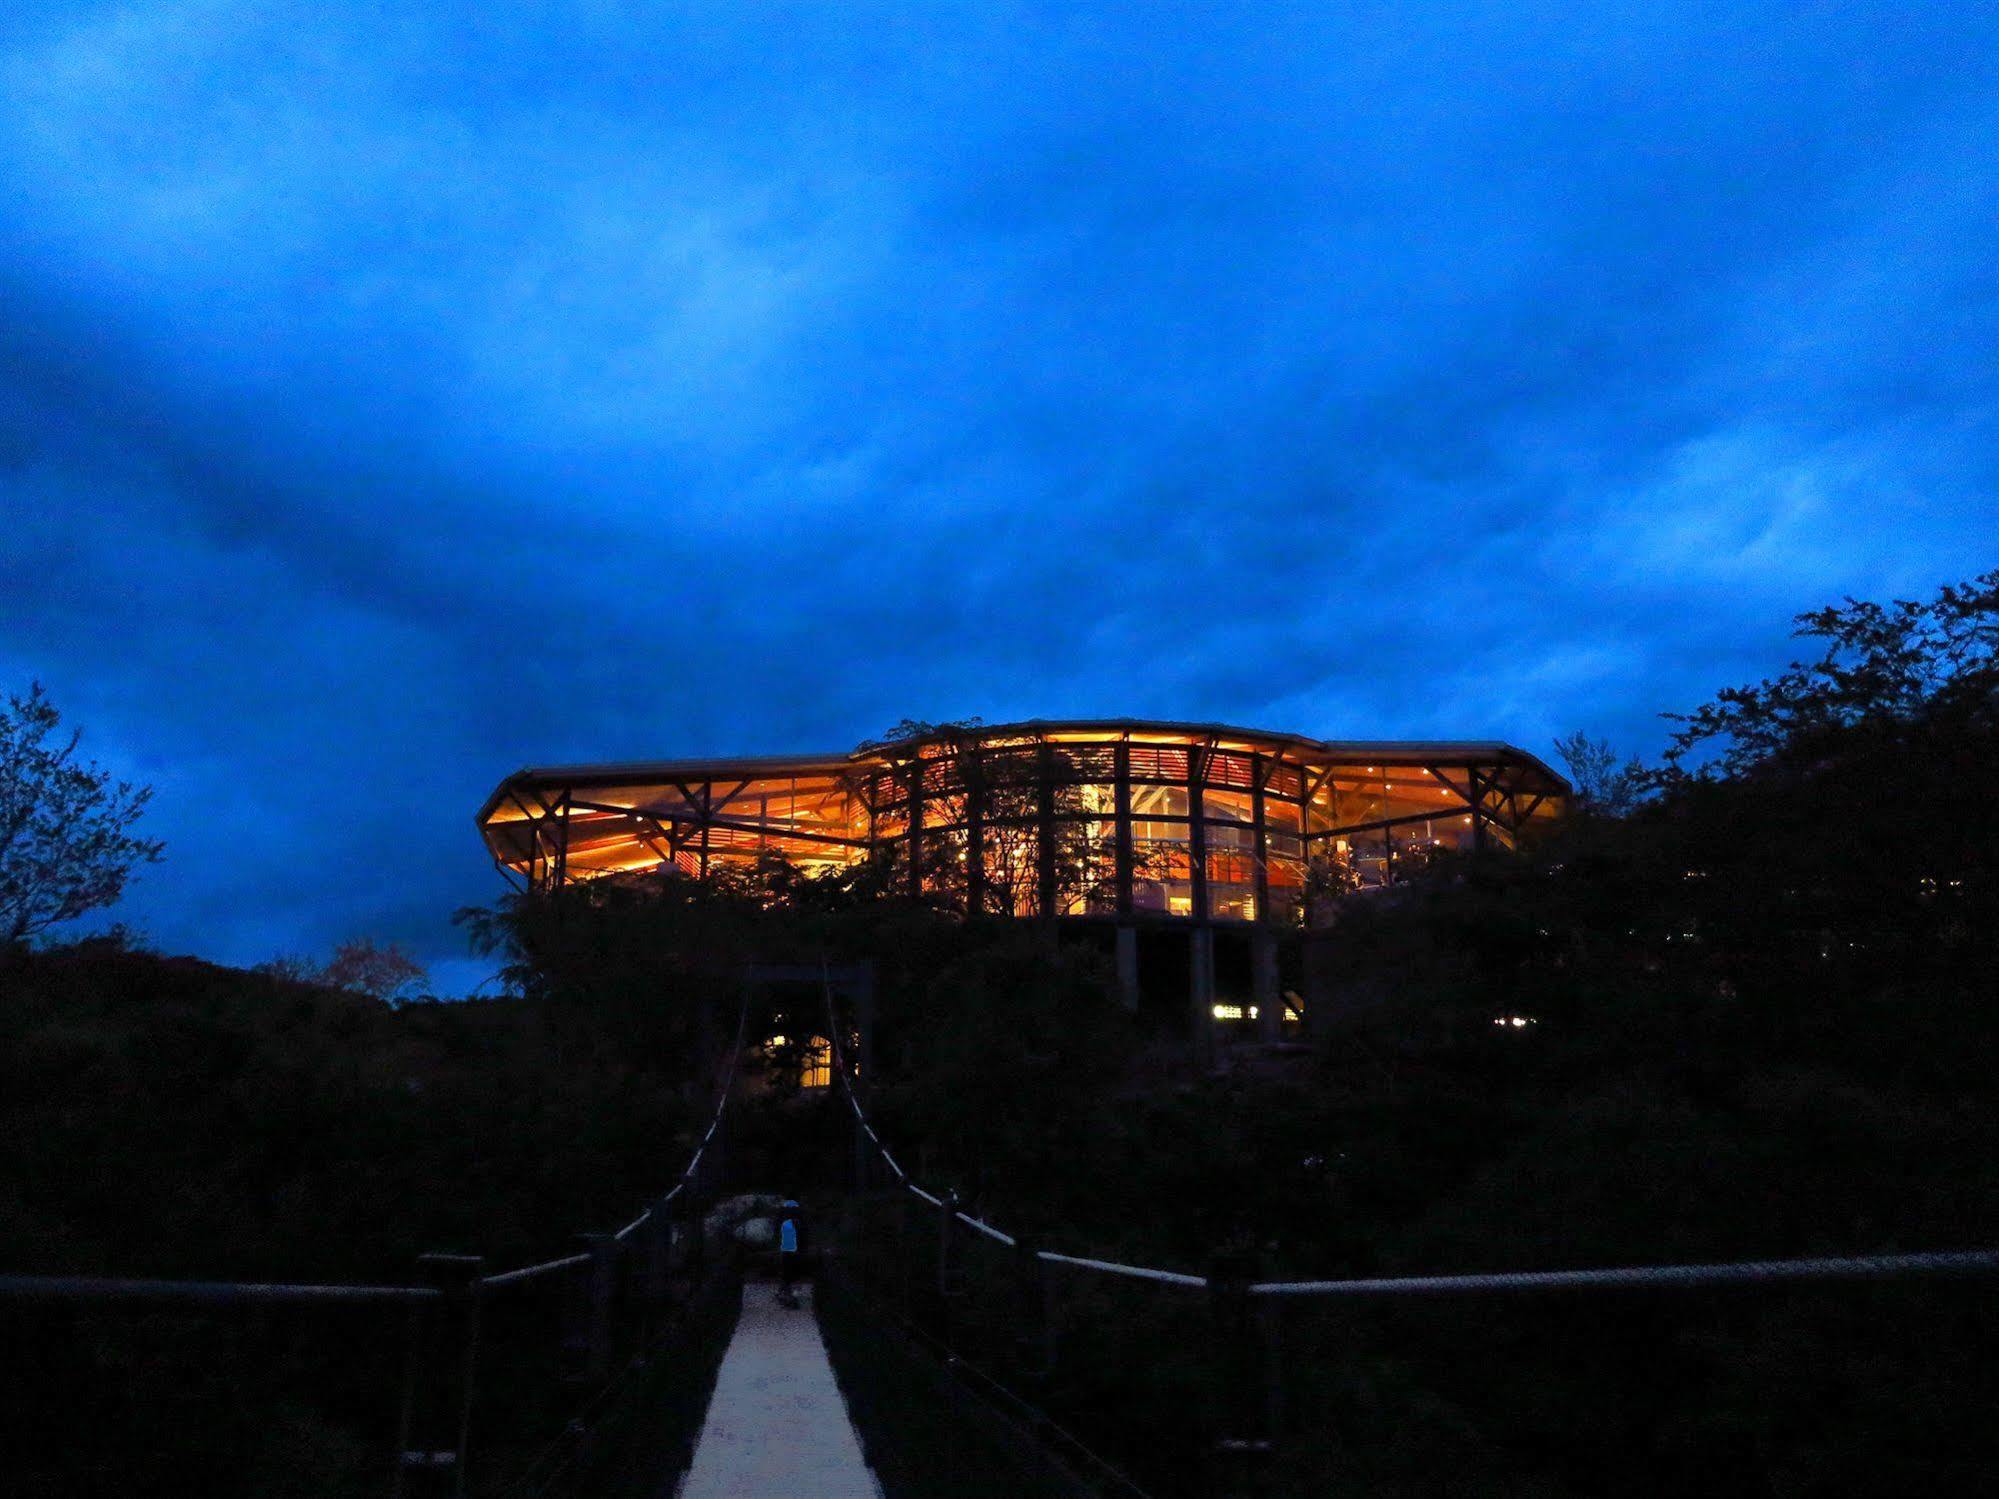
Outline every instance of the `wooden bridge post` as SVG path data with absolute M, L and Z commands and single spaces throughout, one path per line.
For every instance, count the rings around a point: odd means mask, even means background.
M 1019 1345 L 1023 1370 L 1035 1381 L 1044 1382 L 1053 1376 L 1056 1358 L 1055 1283 L 1049 1264 L 1040 1257 L 1037 1245 L 1023 1234 L 1016 1239 L 1021 1300 Z
M 391 1492 L 396 1499 L 411 1495 L 444 1495 L 464 1499 L 470 1414 L 475 1387 L 481 1304 L 483 1258 L 476 1256 L 425 1253 L 418 1262 L 423 1283 L 441 1293 L 441 1300 L 420 1304 L 414 1320 Z
M 1212 1455 L 1215 1469 L 1213 1491 L 1224 1499 L 1252 1499 L 1263 1491 L 1274 1450 L 1277 1428 L 1277 1368 L 1267 1336 L 1273 1329 L 1268 1307 L 1253 1308 L 1250 1292 L 1255 1263 L 1247 1254 L 1217 1254 L 1207 1280 L 1214 1345 L 1218 1352 L 1217 1387 L 1211 1408 L 1220 1414 Z
M 728 1154 L 727 1147 L 728 1125 L 725 1115 L 718 1119 L 704 1151 L 700 1166 L 706 1184 L 711 1195 L 719 1195 L 724 1189 Z
M 580 1235 L 586 1259 L 565 1272 L 562 1343 L 567 1365 L 566 1378 L 593 1382 L 602 1379 L 609 1369 L 611 1336 L 610 1321 L 615 1292 L 616 1256 L 620 1245 L 612 1234 L 588 1233 Z
M 663 1196 L 652 1204 L 643 1234 L 644 1270 L 643 1283 L 644 1299 L 654 1325 L 658 1323 L 672 1299 L 671 1259 L 674 1197 Z
M 587 1355 L 585 1374 L 591 1380 L 601 1380 L 608 1374 L 612 1358 L 614 1337 L 613 1322 L 619 1252 L 622 1246 L 615 1236 L 607 1233 L 589 1233 L 582 1236 L 590 1259 L 585 1269 L 587 1274 L 585 1339 Z
M 897 1193 L 900 1204 L 897 1223 L 897 1259 L 900 1272 L 902 1308 L 905 1319 L 913 1320 L 916 1270 L 913 1222 L 915 1211 L 913 1194 L 906 1185 Z
M 960 1198 L 954 1189 L 945 1193 L 940 1203 L 937 1260 L 938 1333 L 941 1340 L 949 1347 L 951 1322 L 949 1302 L 951 1294 L 950 1281 L 953 1239 Z
M 707 1262 L 706 1201 L 696 1182 L 690 1181 L 688 1189 L 683 1195 L 688 1240 L 686 1262 L 691 1290 L 697 1292 L 706 1279 Z

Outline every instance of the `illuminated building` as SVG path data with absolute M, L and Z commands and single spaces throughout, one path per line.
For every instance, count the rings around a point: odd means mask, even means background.
M 1569 787 L 1538 758 L 1499 742 L 1331 742 L 1217 725 L 1123 720 L 1039 721 L 952 729 L 837 754 L 688 760 L 530 768 L 506 777 L 479 812 L 478 823 L 500 869 L 530 887 L 670 868 L 695 879 L 773 853 L 809 870 L 884 857 L 897 887 L 972 914 L 1055 919 L 1111 931 L 1122 987 L 1135 1004 L 1140 989 L 1141 938 L 1177 933 L 1187 995 L 1200 1015 L 1249 1020 L 1269 1038 L 1282 1033 L 1278 938 L 1314 924 L 1318 892 L 1382 886 L 1432 850 L 1510 846 L 1559 814 Z M 1216 985 L 1217 941 L 1248 978 Z

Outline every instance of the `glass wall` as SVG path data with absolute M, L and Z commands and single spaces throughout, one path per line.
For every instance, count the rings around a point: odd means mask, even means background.
M 778 855 L 809 868 L 839 867 L 881 847 L 890 850 L 898 888 L 960 911 L 1019 916 L 1176 918 L 1254 924 L 1308 922 L 1307 890 L 1374 889 L 1392 883 L 1439 851 L 1473 842 L 1472 796 L 1479 795 L 1486 839 L 1510 843 L 1514 828 L 1555 815 L 1564 787 L 1532 761 L 1421 756 L 1427 746 L 1386 746 L 1406 753 L 1370 763 L 1340 757 L 1311 741 L 1156 729 L 1057 726 L 957 733 L 882 747 L 838 762 L 774 770 L 768 759 L 695 772 L 675 764 L 655 782 L 627 771 L 589 784 L 509 779 L 481 817 L 495 860 L 535 884 L 672 869 L 703 878 L 722 865 Z

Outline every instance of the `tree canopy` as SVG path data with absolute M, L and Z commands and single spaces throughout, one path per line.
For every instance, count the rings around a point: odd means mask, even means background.
M 152 796 L 150 787 L 134 787 L 77 755 L 81 731 L 63 732 L 63 718 L 39 682 L 25 696 L 10 695 L 0 714 L 0 943 L 14 944 L 35 938 L 51 928 L 117 902 L 138 866 L 162 858 L 164 844 L 131 831 Z

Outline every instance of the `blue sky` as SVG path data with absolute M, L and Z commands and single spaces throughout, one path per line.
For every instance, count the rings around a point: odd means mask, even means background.
M 901 718 L 1099 714 L 1218 719 L 1334 737 L 1502 737 L 1540 752 L 1574 726 L 1654 753 L 1666 711 L 1783 663 L 1790 615 L 1842 595 L 1915 594 L 1999 562 L 1999 24 L 1988 6 L 1400 6 L 424 6 L 163 4 L 13 6 L 0 36 L 0 686 L 44 680 L 102 760 L 159 788 L 150 828 L 171 846 L 120 912 L 166 948 L 246 962 L 363 933 L 411 943 L 450 984 L 472 975 L 447 914 L 497 890 L 469 820 L 490 785 L 521 763 L 844 747 Z

